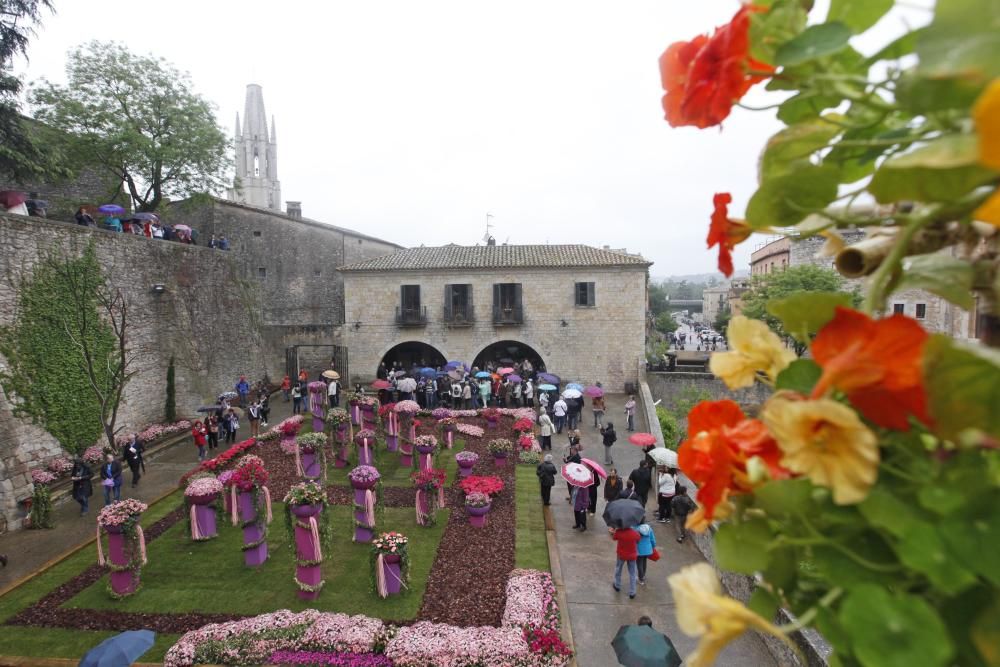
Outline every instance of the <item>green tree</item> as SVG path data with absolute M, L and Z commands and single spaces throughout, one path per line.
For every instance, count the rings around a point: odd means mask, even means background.
M 665 335 L 670 333 L 676 330 L 678 325 L 671 312 L 663 312 L 656 317 L 655 323 L 655 327 L 658 332 Z
M 165 418 L 167 422 L 172 423 L 176 420 L 175 372 L 175 365 L 174 356 L 170 355 L 166 377 Z
M 749 291 L 744 295 L 742 314 L 749 318 L 765 321 L 778 335 L 791 341 L 790 333 L 785 331 L 780 320 L 769 313 L 767 307 L 769 302 L 800 292 L 834 292 L 843 291 L 843 278 L 834 270 L 811 265 L 791 266 L 784 271 L 767 274 L 758 274 L 753 277 Z M 798 341 L 793 341 L 796 353 L 801 356 L 807 345 Z M 856 307 L 860 302 L 861 298 L 858 292 L 853 292 L 853 301 Z
M 724 337 L 732 314 L 728 303 L 719 310 L 719 311 L 713 323 L 712 323 L 714 330 Z
M 58 85 L 42 80 L 31 95 L 37 117 L 66 135 L 65 151 L 78 162 L 95 164 L 124 183 L 136 209 L 140 211 L 155 211 L 166 198 L 181 198 L 197 192 L 218 191 L 225 186 L 228 140 L 217 124 L 212 103 L 193 92 L 190 77 L 160 58 L 136 55 L 124 48 L 113 44 L 92 42 L 70 52 L 67 65 L 67 85 Z

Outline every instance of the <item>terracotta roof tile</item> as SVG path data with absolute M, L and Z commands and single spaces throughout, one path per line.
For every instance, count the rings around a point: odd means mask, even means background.
M 370 260 L 339 267 L 342 272 L 368 272 L 443 269 L 521 268 L 534 267 L 572 267 L 651 266 L 650 262 L 640 256 L 577 244 L 573 245 L 547 245 L 449 246 L 411 248 Z

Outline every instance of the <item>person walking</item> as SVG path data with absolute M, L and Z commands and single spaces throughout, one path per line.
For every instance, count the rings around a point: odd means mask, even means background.
M 622 479 L 618 474 L 616 468 L 611 468 L 608 473 L 608 477 L 605 481 L 604 486 L 604 495 L 605 501 L 609 503 L 615 500 L 619 499 L 624 486 Z
M 647 523 L 643 523 L 634 528 L 640 536 L 640 540 L 637 544 L 637 563 L 636 561 L 638 579 L 638 583 L 644 586 L 646 582 L 647 560 L 653 553 L 656 547 L 656 541 L 654 531 Z
M 571 502 L 574 512 L 575 522 L 574 529 L 583 532 L 587 530 L 587 512 L 589 505 L 589 494 L 588 489 L 573 485 L 571 493 Z
M 239 397 L 240 402 L 240 406 L 245 408 L 247 404 L 250 388 L 250 386 L 246 379 L 246 375 L 241 375 L 238 381 L 234 387 Z
M 124 445 L 123 449 L 122 458 L 128 466 L 131 472 L 131 488 L 135 488 L 138 484 L 141 477 L 140 469 L 143 464 L 142 454 L 145 449 L 138 440 L 137 434 L 131 434 L 129 442 Z
M 302 401 L 302 391 L 299 384 L 295 384 L 291 389 L 291 393 L 293 404 L 292 414 L 295 415 L 301 413 Z
M 567 425 L 570 430 L 576 430 L 578 425 L 579 419 L 582 412 L 583 402 L 583 398 L 571 398 L 566 399 L 567 411 Z
M 636 403 L 634 395 L 630 395 L 629 398 L 624 407 L 627 420 L 627 429 L 630 433 L 635 430 L 634 419 L 635 415 Z
M 682 544 L 687 534 L 686 523 L 689 513 L 693 512 L 696 508 L 696 504 L 687 494 L 687 489 L 683 484 L 678 484 L 676 488 L 676 492 L 671 502 L 672 514 L 673 512 L 675 530 L 678 536 L 676 541 Z
M 604 463 L 607 465 L 613 465 L 613 461 L 611 453 L 611 449 L 617 439 L 617 435 L 615 431 L 613 422 L 609 421 L 606 426 L 602 427 L 600 431 L 605 452 Z
M 249 407 L 247 411 L 248 419 L 250 423 L 251 433 L 251 437 L 256 437 L 259 432 L 259 427 L 261 415 L 259 402 L 254 402 Z
M 335 408 L 339 407 L 339 393 L 340 385 L 338 381 L 334 379 L 331 379 L 327 387 L 328 403 L 328 408 Z
M 267 427 L 268 425 L 270 409 L 269 402 L 269 396 L 266 390 L 261 391 L 258 402 L 260 406 L 261 422 L 261 427 Z
M 193 424 L 192 431 L 193 440 L 198 450 L 198 461 L 204 461 L 206 456 L 207 430 L 201 421 L 199 420 Z
M 284 396 L 284 402 L 288 403 L 290 399 L 291 381 L 289 376 L 285 375 L 280 386 L 280 388 Z
M 223 419 L 223 425 L 225 433 L 225 443 L 230 444 L 235 442 L 237 432 L 239 424 L 237 416 L 231 407 L 224 416 Z
M 640 462 L 639 467 L 635 469 L 630 473 L 629 480 L 633 482 L 635 491 L 638 497 L 639 502 L 645 507 L 648 499 L 648 494 L 652 484 L 652 480 L 650 471 L 645 460 Z
M 639 497 L 635 491 L 633 479 L 628 479 L 625 484 L 625 488 L 620 492 L 619 499 L 639 500 Z
M 212 450 L 218 447 L 219 441 L 219 435 L 220 427 L 218 417 L 213 415 L 206 420 L 207 440 L 209 450 Z
M 551 454 L 546 454 L 542 463 L 537 466 L 536 473 L 539 479 L 541 496 L 543 505 L 549 506 L 551 498 L 551 490 L 555 482 L 555 477 L 557 470 L 552 461 L 553 458 Z
M 636 594 L 637 578 L 637 545 L 640 539 L 639 533 L 631 528 L 621 528 L 617 529 L 608 527 L 609 532 L 612 539 L 616 541 L 616 562 L 613 586 L 616 592 L 621 592 L 621 575 L 623 567 L 627 567 L 629 576 L 629 598 L 634 599 Z
M 121 500 L 122 472 L 122 467 L 120 462 L 111 454 L 105 455 L 105 461 L 102 465 L 100 474 L 104 491 L 104 505 L 106 506 L 112 503 L 112 497 L 115 502 Z
M 546 412 L 542 411 L 539 413 L 538 422 L 540 427 L 541 447 L 543 451 L 551 451 L 552 447 L 552 437 L 555 427 L 551 419 Z
M 570 446 L 567 454 L 563 459 L 563 463 L 581 463 L 581 456 L 574 446 Z M 568 494 L 566 500 L 572 503 L 573 491 L 576 487 L 567 482 L 567 486 Z
M 89 499 L 93 493 L 91 478 L 93 474 L 91 469 L 87 464 L 80 456 L 75 456 L 73 463 L 73 467 L 71 473 L 71 479 L 73 483 L 72 492 L 73 499 L 78 502 L 81 508 L 80 516 L 86 515 L 89 509 Z
M 599 475 L 596 472 L 592 471 L 593 479 L 594 484 L 588 487 L 589 495 L 588 511 L 593 517 L 596 513 L 598 498 L 598 490 L 600 485 L 601 479 Z
M 566 418 L 568 407 L 565 401 L 562 397 L 559 397 L 553 405 L 553 414 L 555 418 L 555 422 L 557 433 L 561 434 L 566 424 Z
M 530 377 L 525 383 L 523 392 L 526 405 L 526 407 L 534 407 L 534 386 Z
M 658 521 L 662 523 L 670 523 L 671 519 L 671 502 L 675 495 L 677 482 L 677 478 L 676 469 L 672 469 L 662 468 L 658 475 Z
M 604 397 L 602 396 L 596 396 L 592 398 L 592 410 L 594 418 L 594 428 L 603 428 L 603 418 L 606 406 Z M 601 383 L 599 382 L 595 385 L 599 388 L 601 387 Z

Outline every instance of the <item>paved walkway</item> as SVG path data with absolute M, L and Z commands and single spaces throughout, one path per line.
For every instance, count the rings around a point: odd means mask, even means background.
M 583 533 L 573 530 L 574 517 L 566 498 L 566 485 L 559 480 L 552 493 L 552 513 L 555 524 L 560 561 L 579 667 L 610 667 L 617 664 L 610 642 L 621 625 L 636 623 L 640 616 L 648 614 L 656 628 L 671 638 L 683 658 L 693 651 L 698 642 L 682 633 L 676 623 L 673 600 L 665 578 L 684 566 L 705 560 L 690 540 L 678 545 L 672 524 L 652 523 L 662 557 L 660 561 L 648 563 L 647 584 L 639 587 L 636 598 L 630 601 L 627 594 L 627 574 L 623 571 L 623 591 L 617 594 L 612 587 L 615 560 L 615 544 L 610 538 L 601 516 L 605 505 L 602 486 L 596 516 L 588 516 L 588 530 Z M 614 466 L 625 479 L 641 460 L 641 449 L 627 442 L 623 405 L 627 397 L 612 394 L 607 400 L 607 415 L 615 425 L 619 440 L 613 449 Z M 778 665 L 757 636 L 747 634 L 731 644 L 718 658 L 716 665 L 767 667 Z M 587 409 L 584 414 L 588 419 L 580 428 L 584 456 L 602 462 L 604 453 L 599 432 L 593 428 L 592 413 Z M 553 437 L 554 456 L 558 458 L 566 440 L 565 433 Z M 656 500 L 649 498 L 647 519 L 652 520 Z M 645 419 L 637 415 L 637 430 L 647 430 Z

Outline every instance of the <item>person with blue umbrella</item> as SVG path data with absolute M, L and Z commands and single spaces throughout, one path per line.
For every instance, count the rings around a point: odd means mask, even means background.
M 79 663 L 79 667 L 127 667 L 135 662 L 152 647 L 155 640 L 156 634 L 149 630 L 137 630 L 124 632 L 109 638 L 85 654 Z
M 620 665 L 627 667 L 679 667 L 682 661 L 670 638 L 654 629 L 651 620 L 648 616 L 641 616 L 637 625 L 622 625 L 611 643 Z

